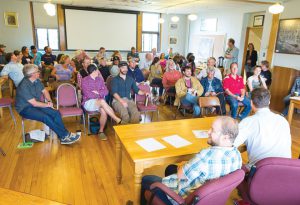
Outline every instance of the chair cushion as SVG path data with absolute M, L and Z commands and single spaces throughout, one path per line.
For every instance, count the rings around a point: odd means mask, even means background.
M 0 101 L 0 107 L 6 107 L 11 105 L 12 103 L 12 99 L 8 98 L 1 98 Z
M 82 109 L 75 107 L 69 107 L 67 108 L 59 108 L 59 110 L 60 114 L 64 117 L 65 116 L 78 116 L 83 114 L 83 113 Z
M 138 110 L 143 112 L 148 111 L 157 111 L 157 106 L 153 104 L 149 104 L 146 106 L 143 104 L 137 104 L 137 106 Z

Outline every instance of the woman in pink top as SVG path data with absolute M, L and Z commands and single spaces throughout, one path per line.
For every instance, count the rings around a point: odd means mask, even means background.
M 178 82 L 176 81 L 182 77 L 182 76 L 181 72 L 176 70 L 176 66 L 173 60 L 168 60 L 166 72 L 164 73 L 162 81 L 163 85 L 163 86 L 166 90 L 166 91 L 175 93 L 175 83 Z
M 99 136 L 101 140 L 107 140 L 107 138 L 103 131 L 107 120 L 107 115 L 109 115 L 117 124 L 121 123 L 121 119 L 116 116 L 112 108 L 107 104 L 105 100 L 105 96 L 108 94 L 108 90 L 105 85 L 103 78 L 100 77 L 98 68 L 93 64 L 92 64 L 87 67 L 87 70 L 89 74 L 90 75 L 82 79 L 82 87 L 83 99 L 82 104 L 86 111 L 90 112 L 94 112 L 96 111 L 100 113 L 100 125 Z
M 163 74 L 165 72 L 167 60 L 165 58 L 165 54 L 163 53 L 161 53 L 160 58 L 160 65 L 163 71 Z

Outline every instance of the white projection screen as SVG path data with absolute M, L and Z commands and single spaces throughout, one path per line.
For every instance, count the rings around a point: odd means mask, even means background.
M 65 21 L 66 31 L 67 49 L 70 50 L 84 49 L 85 50 L 99 50 L 100 47 L 104 47 L 108 50 L 113 50 L 128 51 L 132 46 L 136 47 L 137 37 L 137 14 L 133 13 L 120 13 L 96 11 L 83 10 L 71 9 L 65 8 Z

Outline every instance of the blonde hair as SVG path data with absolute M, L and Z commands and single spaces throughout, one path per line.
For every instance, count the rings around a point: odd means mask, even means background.
M 59 64 L 64 64 L 67 58 L 69 58 L 69 56 L 67 55 L 62 55 L 59 61 Z

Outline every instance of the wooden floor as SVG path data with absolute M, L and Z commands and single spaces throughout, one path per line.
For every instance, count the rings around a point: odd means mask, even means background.
M 0 119 L 0 146 L 8 154 L 4 157 L 0 154 L 0 187 L 14 191 L 28 194 L 42 198 L 66 204 L 77 205 L 93 204 L 106 205 L 124 205 L 131 196 L 133 188 L 133 169 L 129 164 L 128 159 L 124 158 L 123 168 L 124 172 L 123 183 L 118 186 L 115 176 L 116 176 L 114 134 L 112 127 L 109 123 L 105 132 L 108 134 L 108 141 L 101 141 L 95 136 L 82 136 L 81 141 L 71 146 L 60 145 L 56 138 L 51 144 L 49 140 L 43 143 L 36 143 L 33 148 L 21 150 L 16 147 L 21 141 L 21 123 L 20 118 L 15 111 L 17 118 L 17 127 L 14 127 L 8 111 L 4 109 L 4 117 Z M 300 116 L 296 115 L 292 125 L 293 151 L 293 158 L 298 157 L 300 150 Z M 160 106 L 160 120 L 173 120 L 173 114 L 168 106 Z M 64 119 L 66 127 L 73 131 L 82 128 L 75 118 Z M 162 175 L 164 167 L 155 167 L 147 170 L 145 174 L 155 174 Z M 35 129 L 40 126 L 38 123 L 29 121 L 26 124 L 26 129 Z M 11 205 L 17 204 L 5 200 L 5 196 L 0 192 L 0 204 Z M 235 191 L 230 198 L 238 198 Z M 247 160 L 244 154 L 242 159 Z M 232 204 L 230 201 L 226 204 Z M 178 119 L 183 117 L 179 116 Z

